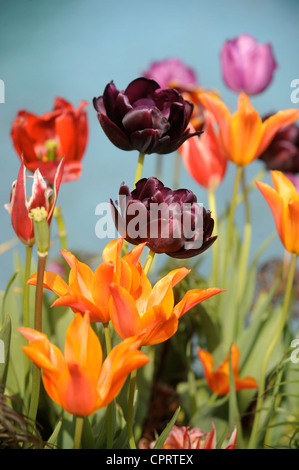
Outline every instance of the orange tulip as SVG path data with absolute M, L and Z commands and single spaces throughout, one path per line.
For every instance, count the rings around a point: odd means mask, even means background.
M 224 395 L 229 393 L 229 355 L 227 355 L 226 359 L 217 367 L 215 371 L 213 370 L 214 362 L 213 356 L 207 351 L 200 348 L 198 352 L 198 356 L 203 365 L 205 378 L 206 378 L 208 385 L 213 392 L 219 395 Z M 240 354 L 237 346 L 234 343 L 231 348 L 231 361 L 235 385 L 235 390 L 237 391 L 248 388 L 257 388 L 257 381 L 252 377 L 246 377 L 242 379 L 239 378 L 239 360 Z
M 201 185 L 207 189 L 215 190 L 222 180 L 225 174 L 227 165 L 227 160 L 226 155 L 221 146 L 220 139 L 214 128 L 215 119 L 211 113 L 207 113 L 205 120 L 204 133 L 199 137 L 194 137 L 185 141 L 179 149 L 181 155 L 185 166 L 190 175 Z
M 137 295 L 133 295 L 117 283 L 111 283 L 111 297 L 109 303 L 110 317 L 115 330 L 122 339 L 145 332 L 142 341 L 142 345 L 152 345 L 160 343 L 166 340 L 176 333 L 178 326 L 179 319 L 189 310 L 194 306 L 206 299 L 222 291 L 223 290 L 217 288 L 201 289 L 195 289 L 188 291 L 177 305 L 174 305 L 174 296 L 172 288 L 186 276 L 191 271 L 185 268 L 179 268 L 170 272 L 152 287 L 148 279 L 144 277 L 140 285 L 140 293 L 136 291 Z
M 219 127 L 223 149 L 228 159 L 240 166 L 245 166 L 255 159 L 267 148 L 277 131 L 283 127 L 296 121 L 299 117 L 299 110 L 293 109 L 287 109 L 279 112 L 269 117 L 263 121 L 256 110 L 252 106 L 249 97 L 242 91 L 239 96 L 238 105 L 238 109 L 235 113 L 231 114 L 229 110 L 219 97 L 206 93 L 202 93 L 199 98 L 204 107 L 214 115 Z
M 98 322 L 108 323 L 110 318 L 108 308 L 108 303 L 110 296 L 110 283 L 115 282 L 126 289 L 133 294 L 140 287 L 140 279 L 146 278 L 138 259 L 145 245 L 144 243 L 137 246 L 122 258 L 119 257 L 122 249 L 123 239 L 119 238 L 110 242 L 105 248 L 102 253 L 103 261 L 94 272 L 88 265 L 79 261 L 73 254 L 66 250 L 60 251 L 71 268 L 69 275 L 68 285 L 58 274 L 47 271 L 44 274 L 43 287 L 54 291 L 59 297 L 51 306 L 68 306 L 76 313 L 81 313 L 90 312 L 91 321 Z M 28 284 L 32 285 L 36 285 L 37 275 L 35 272 L 29 279 Z
M 77 314 L 67 329 L 65 342 L 64 353 L 49 341 L 46 335 L 30 328 L 19 328 L 20 332 L 29 340 L 29 345 L 22 348 L 28 357 L 43 371 L 43 381 L 45 389 L 51 398 L 69 413 L 81 416 L 87 416 L 110 403 L 119 392 L 130 372 L 144 365 L 150 360 L 145 354 L 137 350 L 140 345 L 140 340 L 135 337 L 122 342 L 112 349 L 106 359 L 102 362 L 102 349 L 98 338 L 90 325 L 89 313 L 83 316 Z
M 299 195 L 293 183 L 289 180 L 285 174 L 279 171 L 272 171 L 271 175 L 275 190 L 266 183 L 256 181 L 256 184 L 268 203 L 272 212 L 276 226 L 280 239 L 286 250 L 293 254 L 299 255 Z

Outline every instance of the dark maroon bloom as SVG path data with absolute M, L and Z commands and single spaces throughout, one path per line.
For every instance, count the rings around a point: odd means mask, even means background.
M 129 189 L 123 182 L 120 188 L 118 204 L 120 213 L 111 200 L 114 223 L 121 237 L 125 238 L 128 242 L 136 245 L 140 243 L 147 242 L 149 248 L 156 253 L 165 253 L 174 258 L 190 258 L 203 252 L 214 243 L 218 236 L 211 237 L 214 226 L 214 221 L 211 217 L 211 213 L 198 203 L 196 197 L 192 191 L 185 189 L 171 190 L 155 177 L 140 179 L 131 193 Z
M 278 170 L 284 172 L 295 173 L 299 173 L 299 127 L 296 123 L 286 126 L 278 131 L 265 151 L 258 158 L 264 162 L 268 170 Z
M 137 150 L 141 153 L 146 154 L 156 153 L 161 154 L 170 153 L 178 149 L 181 144 L 191 136 L 199 134 L 201 132 L 191 133 L 187 128 L 194 106 L 188 101 L 184 100 L 182 96 L 177 90 L 169 88 L 161 88 L 156 81 L 142 77 L 136 79 L 129 84 L 125 91 L 119 91 L 112 81 L 106 86 L 103 96 L 94 99 L 93 103 L 98 115 L 99 121 L 104 131 L 113 144 L 123 150 Z

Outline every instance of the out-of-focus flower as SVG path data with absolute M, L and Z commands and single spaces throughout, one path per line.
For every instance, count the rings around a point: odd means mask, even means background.
M 17 180 L 13 182 L 10 198 L 10 202 L 4 206 L 10 214 L 11 218 L 11 222 L 14 230 L 19 239 L 26 245 L 33 245 L 35 241 L 34 230 L 34 224 L 33 220 L 30 216 L 31 211 L 41 207 L 46 214 L 46 219 L 49 226 L 51 222 L 64 170 L 64 160 L 62 160 L 57 168 L 54 180 L 53 190 L 47 185 L 38 169 L 34 172 L 32 190 L 32 195 L 28 200 L 26 193 L 26 169 L 24 163 L 22 163 L 19 171 Z
M 199 133 L 192 134 L 187 127 L 193 111 L 193 105 L 184 99 L 177 90 L 168 88 L 161 88 L 156 81 L 141 77 L 130 83 L 125 91 L 119 91 L 112 81 L 107 85 L 102 96 L 93 99 L 93 103 L 98 115 L 99 121 L 104 131 L 113 144 L 123 150 L 137 150 L 144 155 L 153 153 L 164 154 L 170 153 L 178 149 L 181 144 L 190 137 Z
M 218 134 L 214 128 L 214 118 L 212 114 L 208 112 L 206 114 L 203 134 L 199 137 L 194 137 L 186 141 L 179 149 L 181 155 L 185 166 L 190 175 L 201 185 L 207 189 L 215 190 L 221 182 L 225 175 L 228 161 L 225 153 L 222 148 L 220 139 Z
M 237 165 L 244 166 L 248 164 L 259 156 L 267 148 L 277 131 L 284 127 L 293 123 L 299 118 L 299 110 L 295 109 L 290 109 L 282 110 L 262 121 L 258 113 L 253 107 L 249 98 L 245 93 L 241 92 L 238 101 L 238 110 L 232 114 L 220 98 L 214 95 L 202 93 L 199 98 L 205 108 L 213 114 L 219 127 L 222 145 L 228 159 L 232 161 Z
M 276 170 L 284 172 L 299 173 L 299 127 L 295 122 L 279 130 L 274 136 L 269 145 L 260 156 L 259 159 L 264 162 L 268 170 Z
M 27 169 L 32 172 L 39 169 L 43 177 L 51 184 L 53 184 L 57 167 L 63 157 L 65 160 L 65 168 L 63 176 L 63 182 L 79 179 L 82 169 L 81 161 L 87 144 L 88 132 L 87 114 L 84 108 L 89 104 L 85 101 L 81 101 L 78 108 L 74 109 L 71 103 L 62 98 L 56 98 L 54 101 L 53 110 L 40 116 L 31 113 L 24 110 L 20 110 L 12 124 L 11 135 L 14 147 L 20 158 L 22 158 Z
M 142 76 L 154 80 L 159 84 L 161 88 L 175 88 L 181 92 L 187 90 L 193 90 L 198 88 L 198 84 L 196 74 L 194 70 L 190 67 L 186 65 L 183 61 L 178 58 L 174 57 L 159 61 L 156 61 L 151 64 L 147 70 L 142 72 Z
M 281 241 L 287 251 L 294 254 L 299 254 L 299 194 L 294 185 L 286 175 L 279 171 L 271 171 L 271 175 L 274 187 L 274 188 L 265 183 L 256 181 L 256 184 L 268 203 L 273 215 L 277 231 Z
M 195 450 L 196 449 L 216 449 L 216 429 L 213 421 L 212 424 L 212 430 L 208 433 L 206 433 L 200 429 L 183 426 L 178 426 L 174 425 L 164 443 L 162 448 L 170 450 L 181 449 Z M 235 447 L 237 435 L 236 425 L 227 444 L 222 448 L 227 449 L 234 449 Z M 150 449 L 154 447 L 156 441 L 148 443 L 144 438 L 139 443 L 139 448 L 144 449 Z
M 209 352 L 199 348 L 198 352 L 198 356 L 202 363 L 206 380 L 210 389 L 215 393 L 219 395 L 224 395 L 229 393 L 229 354 L 226 358 L 215 370 L 213 370 L 214 364 L 214 358 Z M 231 361 L 236 391 L 249 388 L 257 388 L 257 383 L 254 377 L 239 378 L 239 360 L 240 354 L 236 344 L 233 344 L 231 348 Z
M 110 286 L 112 296 L 109 302 L 110 317 L 114 328 L 118 335 L 123 339 L 143 333 L 142 340 L 142 345 L 153 345 L 163 342 L 168 339 L 176 333 L 178 326 L 179 319 L 190 309 L 204 300 L 209 298 L 223 291 L 217 288 L 201 289 L 194 289 L 187 291 L 181 301 L 175 305 L 173 287 L 185 277 L 190 271 L 185 268 L 179 268 L 170 272 L 160 280 L 152 287 L 147 277 L 140 279 L 140 289 L 135 291 L 135 295 L 130 294 L 126 289 L 115 283 Z
M 43 370 L 43 381 L 46 391 L 52 399 L 72 415 L 87 416 L 110 403 L 119 392 L 130 372 L 145 365 L 149 360 L 147 356 L 138 350 L 141 341 L 137 338 L 131 338 L 118 344 L 102 363 L 103 354 L 100 342 L 90 325 L 89 314 L 82 316 L 78 313 L 67 329 L 64 350 L 64 354 L 53 344 L 49 341 L 46 335 L 30 328 L 19 328 L 20 332 L 29 340 L 29 345 L 22 349 L 36 365 Z
M 243 91 L 250 95 L 254 95 L 260 93 L 268 87 L 272 80 L 274 72 L 277 67 L 272 48 L 271 43 L 263 44 L 259 43 L 255 38 L 248 34 L 242 34 L 237 37 L 224 43 L 222 47 L 220 56 L 221 62 L 221 69 L 224 82 L 231 90 L 238 92 Z
M 155 177 L 145 178 L 138 181 L 134 190 L 130 192 L 129 188 L 123 183 L 119 191 L 119 212 L 111 200 L 114 222 L 121 236 L 134 245 L 145 242 L 154 253 L 165 253 L 172 258 L 187 258 L 195 256 L 203 252 L 210 247 L 217 237 L 212 235 L 214 224 L 210 211 L 198 204 L 195 196 L 192 191 L 185 189 L 171 190 Z
M 81 262 L 70 252 L 66 250 L 60 250 L 63 256 L 71 268 L 67 284 L 57 273 L 48 271 L 44 272 L 43 287 L 55 292 L 59 296 L 51 306 L 59 306 L 57 305 L 69 306 L 74 312 L 84 314 L 87 310 L 90 314 L 91 321 L 97 322 L 108 323 L 110 319 L 108 305 L 110 297 L 110 284 L 114 282 L 125 288 L 134 296 L 136 290 L 140 291 L 139 287 L 145 275 L 138 259 L 144 247 L 144 244 L 137 246 L 122 258 L 120 256 L 123 243 L 123 239 L 119 239 L 110 241 L 104 249 L 102 255 L 103 261 L 94 272 L 87 264 Z M 28 284 L 32 285 L 36 285 L 37 279 L 36 273 L 29 278 Z

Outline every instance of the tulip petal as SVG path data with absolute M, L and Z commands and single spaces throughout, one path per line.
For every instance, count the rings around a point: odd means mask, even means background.
M 116 280 L 116 276 L 114 272 L 114 265 L 110 262 L 106 262 L 99 265 L 94 274 L 91 286 L 93 300 L 99 309 L 100 308 L 105 318 L 105 323 L 109 321 L 110 318 L 109 315 L 108 303 L 111 295 L 110 288 L 110 284 Z
M 79 313 L 83 314 L 86 312 L 90 312 L 90 318 L 92 322 L 106 322 L 105 312 L 103 312 L 94 304 L 84 297 L 79 295 L 69 294 L 71 295 L 65 295 L 57 299 L 53 302 L 52 306 L 67 306 L 71 308 L 75 313 Z
M 284 209 L 283 199 L 279 193 L 267 184 L 262 182 L 255 181 L 258 188 L 266 200 L 269 205 L 273 215 L 276 227 L 278 233 L 282 243 L 284 244 L 284 230 L 282 225 Z
M 43 287 L 50 290 L 54 292 L 59 296 L 64 296 L 68 294 L 71 294 L 72 292 L 70 288 L 66 282 L 57 274 L 53 272 L 45 271 L 43 281 Z M 36 285 L 37 281 L 37 273 L 36 273 L 31 276 L 27 282 L 27 284 L 32 285 Z
M 167 293 L 169 293 L 169 286 L 173 287 L 185 277 L 191 271 L 186 268 L 179 268 L 174 270 L 173 270 L 157 282 L 154 286 L 148 300 L 147 307 L 148 309 L 152 306 L 161 304 L 163 301 Z M 171 309 L 174 306 L 172 305 Z
M 178 326 L 178 318 L 173 314 L 169 316 L 169 312 L 164 309 L 162 305 L 158 305 L 148 309 L 141 317 L 141 331 L 146 331 L 142 337 L 142 345 L 153 345 L 158 344 L 165 341 L 171 337 L 176 333 Z
M 278 112 L 265 120 L 263 124 L 263 136 L 259 144 L 257 152 L 258 157 L 268 146 L 272 140 L 278 130 L 286 126 L 295 122 L 299 117 L 299 110 L 295 109 L 287 109 Z
M 122 287 L 115 283 L 110 285 L 111 293 L 112 297 L 109 302 L 109 307 L 110 317 L 114 328 L 117 333 L 122 339 L 137 335 L 141 332 L 142 326 L 141 319 L 134 300 L 130 294 Z
M 104 361 L 103 364 L 98 382 L 98 389 L 100 397 L 100 403 L 101 407 L 105 406 L 112 401 L 119 392 L 125 381 L 128 374 L 133 371 L 145 365 L 150 359 L 143 353 L 137 350 L 141 344 L 141 340 L 137 337 L 133 337 L 125 340 L 115 346 Z
M 199 96 L 199 100 L 203 106 L 213 114 L 218 124 L 220 130 L 220 134 L 226 151 L 229 155 L 230 142 L 229 138 L 230 118 L 230 114 L 229 110 L 219 97 L 215 95 L 207 93 L 201 93 Z
M 203 301 L 221 292 L 224 292 L 224 290 L 217 288 L 209 288 L 207 289 L 194 289 L 187 291 L 183 298 L 174 308 L 173 312 L 178 318 L 182 317 L 185 313 L 198 304 Z

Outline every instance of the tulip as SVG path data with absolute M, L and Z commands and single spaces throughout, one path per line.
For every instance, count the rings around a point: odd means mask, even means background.
M 149 360 L 147 356 L 138 350 L 140 343 L 139 338 L 131 338 L 117 345 L 110 353 L 104 361 L 100 342 L 90 325 L 89 314 L 82 316 L 78 313 L 67 329 L 64 350 L 64 354 L 53 344 L 49 340 L 45 334 L 30 328 L 19 328 L 20 332 L 29 340 L 29 345 L 22 348 L 28 357 L 43 371 L 43 383 L 46 391 L 51 398 L 70 414 L 81 416 L 88 416 L 100 408 L 107 406 L 118 394 L 130 372 L 145 365 Z
M 92 322 L 101 322 L 106 325 L 110 319 L 108 304 L 111 295 L 109 286 L 113 282 L 117 282 L 121 286 L 127 289 L 134 296 L 138 290 L 141 280 L 145 277 L 138 259 L 145 245 L 142 244 L 132 250 L 120 259 L 120 255 L 123 243 L 123 239 L 118 239 L 110 242 L 105 248 L 102 253 L 103 261 L 94 272 L 91 269 L 87 264 L 81 262 L 70 252 L 66 250 L 61 250 L 61 253 L 71 269 L 69 275 L 68 283 L 57 273 L 48 271 L 44 272 L 43 287 L 55 292 L 59 297 L 53 302 L 52 306 L 69 306 L 74 312 L 83 314 L 88 311 Z M 36 285 L 37 281 L 37 274 L 35 273 L 29 278 L 28 285 Z
M 268 170 L 276 170 L 289 173 L 299 173 L 299 127 L 295 122 L 279 130 L 275 135 L 269 145 L 259 157 L 260 160 L 264 162 Z
M 249 34 L 242 34 L 236 38 L 225 42 L 221 50 L 221 69 L 224 82 L 231 90 L 238 92 L 243 91 L 250 95 L 254 95 L 260 93 L 268 87 L 272 80 L 274 72 L 277 66 L 273 53 L 271 44 L 261 44 Z
M 110 287 L 112 296 L 109 301 L 109 308 L 111 321 L 116 332 L 123 339 L 143 333 L 142 340 L 142 345 L 154 345 L 165 341 L 175 334 L 178 327 L 179 319 L 189 310 L 204 300 L 209 298 L 223 291 L 217 288 L 201 289 L 194 289 L 187 291 L 181 301 L 175 305 L 173 291 L 173 287 L 185 277 L 191 271 L 185 268 L 179 268 L 170 272 L 160 280 L 152 287 L 149 281 L 146 277 L 140 280 L 140 289 L 134 296 L 124 288 L 118 284 L 112 283 Z
M 103 95 L 93 100 L 94 107 L 98 114 L 99 121 L 105 133 L 112 143 L 122 150 L 138 150 L 142 155 L 151 153 L 166 154 L 175 151 L 186 140 L 193 135 L 187 127 L 193 111 L 193 105 L 184 99 L 177 90 L 168 88 L 162 89 L 156 81 L 141 77 L 130 83 L 125 91 L 119 91 L 112 81 L 106 86 Z
M 167 59 L 153 62 L 148 69 L 142 73 L 143 77 L 154 80 L 159 84 L 161 88 L 176 88 L 181 92 L 184 90 L 192 90 L 198 87 L 197 79 L 195 71 L 184 63 L 183 61 L 177 58 L 169 58 Z
M 87 115 L 84 109 L 88 104 L 86 101 L 81 101 L 78 108 L 74 109 L 70 103 L 62 98 L 55 98 L 54 103 L 53 110 L 40 116 L 31 113 L 24 110 L 20 110 L 12 125 L 11 136 L 15 150 L 21 159 L 22 158 L 27 169 L 32 172 L 39 169 L 43 177 L 51 184 L 53 184 L 57 168 L 62 158 L 65 158 L 65 168 L 63 176 L 63 182 L 79 179 L 82 169 L 81 160 L 85 151 L 88 137 L 88 132 Z
M 226 358 L 215 370 L 213 370 L 214 362 L 214 358 L 209 352 L 199 348 L 198 356 L 202 363 L 204 370 L 204 374 L 210 389 L 218 395 L 224 395 L 229 393 L 229 354 Z M 239 378 L 239 360 L 240 354 L 237 346 L 234 343 L 231 348 L 231 362 L 235 386 L 236 391 L 249 388 L 257 388 L 257 383 L 254 377 Z
M 162 447 L 162 449 L 174 450 L 179 449 L 186 449 L 190 450 L 201 449 L 216 449 L 216 429 L 214 424 L 212 421 L 212 429 L 208 434 L 196 427 L 192 428 L 189 426 L 173 426 Z M 235 447 L 237 435 L 237 428 L 235 426 L 228 443 L 222 449 L 234 449 Z M 145 439 L 142 439 L 139 444 L 139 448 L 143 449 L 150 448 L 150 449 L 154 447 L 156 441 L 147 444 Z
M 45 215 L 48 226 L 50 226 L 57 198 L 60 185 L 62 180 L 64 168 L 64 160 L 62 160 L 57 168 L 54 180 L 54 191 L 47 185 L 38 169 L 34 172 L 31 198 L 27 199 L 26 192 L 26 171 L 24 163 L 22 161 L 17 180 L 13 182 L 10 199 L 10 202 L 4 206 L 10 214 L 13 228 L 16 234 L 21 241 L 28 246 L 32 246 L 35 242 L 34 227 L 34 222 L 30 213 L 40 207 Z
M 135 189 L 131 192 L 123 182 L 119 191 L 119 199 L 120 213 L 111 200 L 114 222 L 118 231 L 128 242 L 133 244 L 146 243 L 154 253 L 165 253 L 172 258 L 188 258 L 202 253 L 213 244 L 217 237 L 211 237 L 214 225 L 210 212 L 198 204 L 196 197 L 190 190 L 182 189 L 173 191 L 165 186 L 155 177 L 141 179 L 137 183 Z M 138 224 L 139 229 L 135 230 Z
M 213 125 L 215 121 L 211 113 L 207 113 L 205 119 L 204 132 L 199 138 L 197 136 L 187 140 L 179 149 L 181 155 L 185 166 L 189 174 L 201 185 L 207 189 L 212 191 L 216 189 L 224 177 L 226 172 L 227 164 L 227 158 L 221 146 L 220 138 L 216 132 Z
M 271 175 L 274 188 L 265 183 L 256 181 L 256 185 L 266 200 L 272 212 L 279 237 L 286 250 L 293 254 L 298 255 L 299 253 L 299 195 L 294 185 L 286 175 L 279 171 L 271 171 Z
M 204 107 L 213 114 L 219 127 L 221 143 L 227 158 L 239 166 L 245 166 L 261 155 L 263 151 L 267 148 L 277 131 L 284 127 L 293 123 L 299 118 L 299 110 L 293 109 L 287 109 L 276 113 L 263 121 L 256 110 L 252 106 L 249 98 L 245 93 L 241 92 L 238 101 L 238 109 L 233 115 L 219 97 L 206 93 L 200 94 L 200 100 Z

